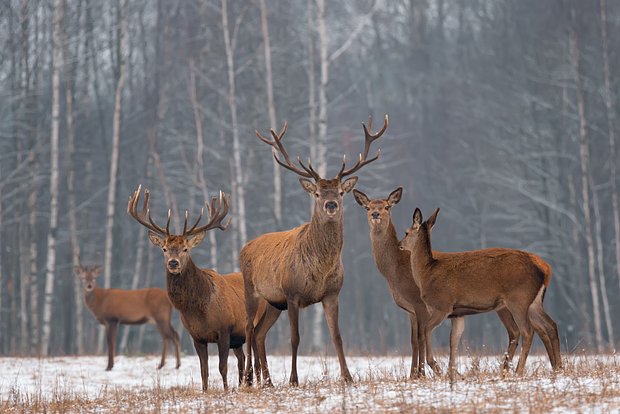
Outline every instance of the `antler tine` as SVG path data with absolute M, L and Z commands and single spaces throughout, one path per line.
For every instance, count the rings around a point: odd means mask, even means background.
M 354 166 L 347 170 L 344 167 L 344 163 L 336 178 L 340 179 L 357 171 L 364 166 L 376 160 L 380 157 L 380 150 L 378 150 L 376 155 L 368 160 L 367 158 L 372 142 L 380 138 L 385 132 L 388 126 L 388 114 L 386 114 L 384 120 L 384 125 L 381 130 L 374 134 L 370 133 L 372 126 L 372 117 L 369 117 L 368 123 L 368 127 L 363 122 L 362 124 L 365 135 L 365 144 L 363 153 L 360 153 L 358 161 Z M 344 162 L 344 156 L 343 158 L 343 164 Z
M 186 236 L 190 236 L 213 229 L 218 228 L 225 231 L 231 221 L 230 218 L 226 224 L 222 224 L 222 221 L 228 213 L 230 202 L 230 196 L 226 196 L 221 190 L 218 197 L 212 197 L 210 201 L 205 203 L 209 214 L 209 221 L 205 224 L 199 227 L 197 225 L 202 215 L 202 211 L 198 220 L 191 229 L 183 234 Z
M 150 230 L 165 236 L 169 235 L 168 226 L 165 230 L 154 222 L 151 216 L 149 207 L 150 195 L 148 189 L 145 189 L 144 196 L 144 200 L 141 213 L 137 212 L 142 185 L 139 185 L 137 189 L 129 199 L 127 210 L 128 214 L 145 227 Z M 170 214 L 169 212 L 168 221 L 169 226 Z
M 311 161 L 312 160 L 308 159 L 308 166 L 306 167 L 302 162 L 300 157 L 297 157 L 297 160 L 300 165 L 306 172 L 310 174 L 312 178 L 313 178 L 317 181 L 321 178 L 319 174 L 314 169 L 312 166 Z
M 255 131 L 257 136 L 260 140 L 273 147 L 273 154 L 274 158 L 279 165 L 305 178 L 313 178 L 317 181 L 321 177 L 313 170 L 308 169 L 300 162 L 303 169 L 301 169 L 294 164 L 290 158 L 290 157 L 283 145 L 281 141 L 288 128 L 288 124 L 286 121 L 281 131 L 277 134 L 273 129 L 269 130 L 274 140 L 270 140 L 261 135 L 258 131 Z M 284 159 L 284 161 L 280 160 L 277 154 L 278 151 Z

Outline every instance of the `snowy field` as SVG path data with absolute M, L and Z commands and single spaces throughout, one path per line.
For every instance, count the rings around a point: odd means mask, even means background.
M 113 372 L 104 371 L 106 360 L 105 356 L 48 358 L 0 358 L 0 412 L 174 412 L 258 412 L 263 413 L 286 412 L 437 412 L 592 412 L 597 413 L 620 412 L 620 358 L 616 356 L 564 356 L 565 371 L 553 374 L 545 356 L 531 356 L 527 365 L 527 375 L 523 378 L 509 377 L 501 379 L 499 373 L 499 358 L 461 357 L 459 370 L 463 377 L 452 386 L 445 377 L 434 378 L 430 372 L 425 379 L 408 380 L 409 358 L 393 357 L 348 357 L 348 364 L 356 383 L 348 387 L 338 381 L 339 371 L 336 357 L 299 357 L 299 388 L 287 384 L 291 357 L 271 356 L 269 362 L 275 385 L 272 389 L 238 389 L 237 381 L 236 358 L 229 357 L 229 391 L 223 391 L 216 356 L 210 359 L 209 391 L 202 394 L 198 358 L 194 356 L 184 356 L 180 370 L 174 369 L 174 359 L 170 356 L 163 370 L 156 370 L 158 356 L 144 357 L 117 357 Z M 439 361 L 444 368 L 447 362 L 444 357 Z

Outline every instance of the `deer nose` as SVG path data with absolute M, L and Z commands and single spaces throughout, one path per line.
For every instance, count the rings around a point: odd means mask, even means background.
M 371 215 L 373 219 L 378 219 L 380 215 L 378 211 L 377 213 L 376 210 L 374 213 L 373 211 Z
M 327 201 L 325 204 L 325 209 L 330 210 L 336 210 L 338 207 L 338 203 L 334 201 Z
M 177 268 L 179 265 L 180 264 L 178 260 L 174 259 L 172 259 L 168 261 L 168 266 L 173 269 Z

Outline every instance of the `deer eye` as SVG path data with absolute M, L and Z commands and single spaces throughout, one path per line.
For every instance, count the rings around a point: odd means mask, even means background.
M 183 252 L 187 252 L 188 250 L 188 248 L 184 248 L 183 251 Z
M 390 206 L 388 205 L 389 206 L 385 206 L 385 210 L 390 210 Z
M 316 193 L 314 194 L 316 198 L 319 198 L 320 194 L 318 193 Z
M 163 253 L 164 252 L 167 252 L 167 249 L 166 248 L 162 248 Z
M 370 211 L 370 207 L 366 207 L 364 208 L 368 211 Z
M 344 196 L 344 191 L 340 191 L 339 194 L 340 196 Z

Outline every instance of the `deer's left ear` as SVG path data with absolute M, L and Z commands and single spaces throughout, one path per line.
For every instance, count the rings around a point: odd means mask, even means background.
M 437 216 L 440 210 L 438 207 L 427 220 L 427 224 L 431 230 L 436 221 Z
M 341 185 L 341 189 L 345 192 L 347 193 L 351 191 L 355 186 L 358 180 L 358 176 L 353 176 L 344 181 Z
M 204 239 L 206 235 L 206 231 L 203 232 L 198 234 L 188 240 L 188 248 L 191 249 L 199 245 Z

